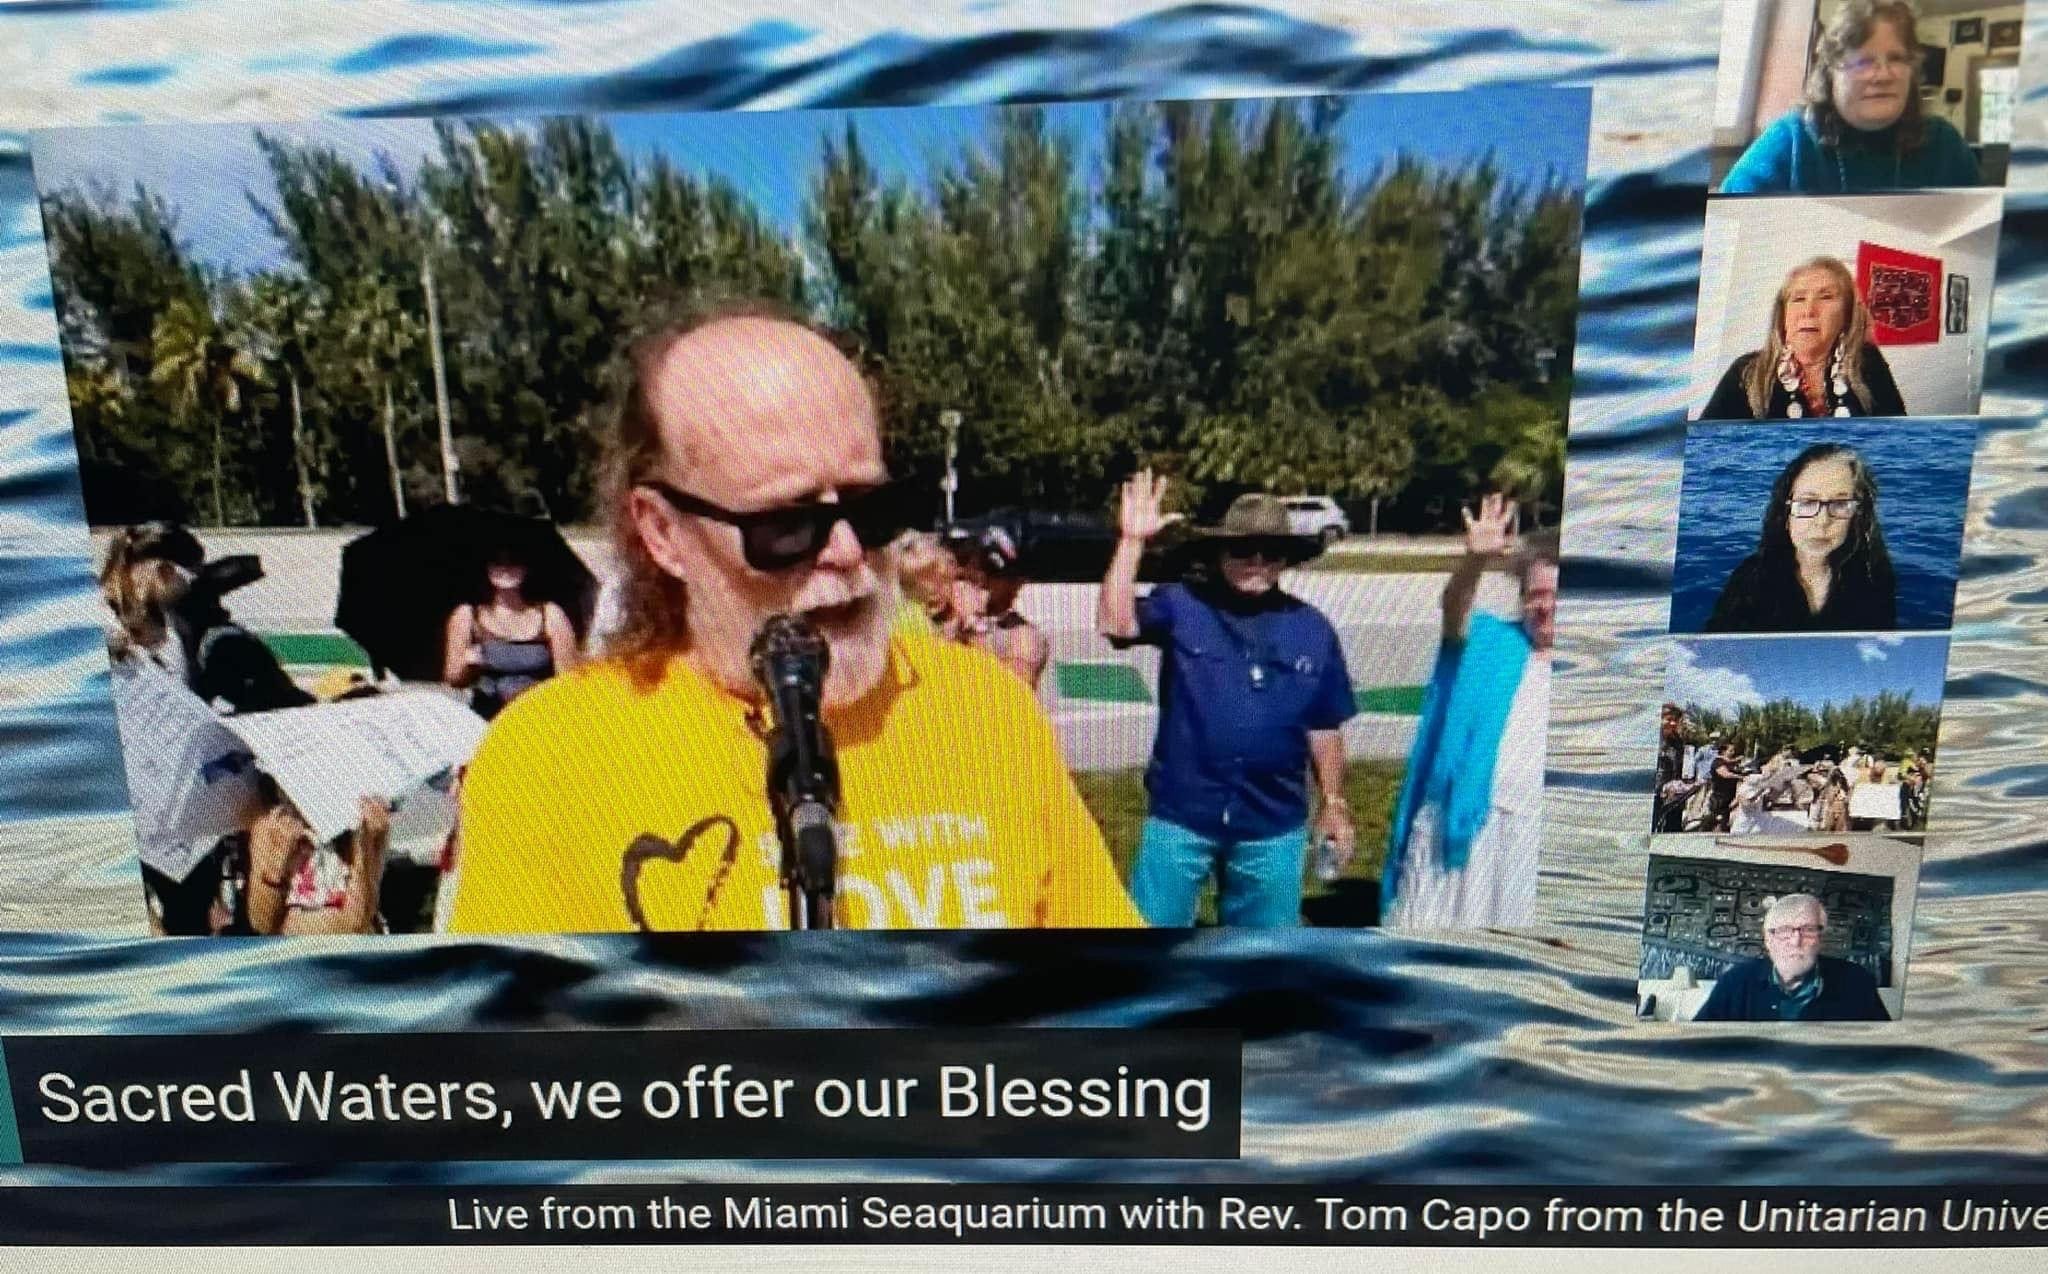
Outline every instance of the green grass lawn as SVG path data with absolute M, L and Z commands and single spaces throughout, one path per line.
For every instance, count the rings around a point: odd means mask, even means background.
M 334 633 L 264 633 L 262 638 L 279 660 L 286 665 L 330 665 L 360 668 L 368 668 L 368 657 L 356 643 L 345 635 Z
M 1376 920 L 1379 875 L 1394 804 L 1404 766 L 1401 761 L 1352 761 L 1347 770 L 1346 789 L 1358 826 L 1358 852 L 1339 880 L 1328 884 L 1314 878 L 1311 863 L 1304 863 L 1304 913 L 1313 924 L 1370 924 Z M 1074 778 L 1082 798 L 1095 817 L 1122 878 L 1128 880 L 1147 805 L 1140 768 L 1116 771 L 1075 773 Z M 1198 911 L 1198 924 L 1216 924 L 1214 882 L 1206 886 Z

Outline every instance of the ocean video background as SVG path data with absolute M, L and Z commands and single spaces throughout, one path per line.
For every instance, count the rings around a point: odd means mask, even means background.
M 1671 632 L 1701 632 L 1732 570 L 1759 547 L 1763 517 L 1779 473 L 1811 444 L 1832 443 L 1852 446 L 1870 467 L 1877 486 L 1880 527 L 1897 577 L 1897 625 L 1899 629 L 1944 630 L 1949 626 L 1977 428 L 1975 419 L 1914 419 L 1910 425 L 1872 425 L 1866 422 L 1794 424 L 1694 424 L 1686 441 L 1672 596 Z
M 1911 956 L 1909 1025 L 1711 1031 L 1636 1023 L 1632 1014 L 1646 840 L 1641 820 L 1664 660 L 1685 403 L 1705 394 L 1691 356 L 1720 0 L 1528 0 L 1510 7 L 1446 0 L 1248 5 L 946 3 L 797 8 L 747 0 L 702 7 L 641 2 L 277 5 L 238 0 L 0 3 L 0 163 L 0 820 L 0 1020 L 11 1033 L 890 1025 L 1229 1026 L 1246 1035 L 1243 1160 L 1213 1165 L 1069 1162 L 516 1164 L 305 1169 L 300 1180 L 497 1182 L 830 1179 L 1877 1183 L 2048 1178 L 2048 679 L 2048 481 L 2035 422 L 2048 402 L 2048 198 L 2047 3 L 2029 5 L 2023 119 L 1992 316 L 1984 423 L 1967 526 L 1936 805 Z M 1567 493 L 1565 597 L 1554 700 L 1540 923 L 1527 931 L 1424 940 L 1365 933 L 814 935 L 652 939 L 157 941 L 143 937 L 43 252 L 23 133 L 54 124 L 493 111 L 688 109 L 1453 88 L 1505 83 L 1593 85 L 1594 127 Z M 148 1173 L 152 1182 L 276 1180 L 276 1172 L 198 1165 Z M 0 1172 L 5 1183 L 130 1182 L 134 1175 L 28 1167 Z

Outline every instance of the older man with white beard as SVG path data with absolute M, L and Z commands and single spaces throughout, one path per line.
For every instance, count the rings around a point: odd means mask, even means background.
M 1719 978 L 1693 1021 L 1890 1021 L 1873 977 L 1851 961 L 1820 954 L 1829 919 L 1821 901 L 1811 894 L 1797 893 L 1780 897 L 1765 913 L 1763 930 L 1767 955 L 1738 965 Z
M 1141 924 L 1065 767 L 1050 725 L 1025 687 L 986 653 L 891 629 L 899 598 L 890 541 L 904 528 L 903 502 L 884 465 L 875 397 L 852 362 L 801 319 L 751 305 L 704 312 L 653 327 L 627 351 L 623 395 L 606 457 L 605 491 L 620 568 L 617 626 L 603 658 L 525 694 L 493 724 L 464 782 L 454 930 L 472 932 L 769 929 L 787 925 L 780 846 L 766 789 L 768 723 L 748 653 L 765 620 L 782 613 L 806 617 L 829 646 L 821 717 L 835 744 L 841 787 L 835 924 L 861 928 L 1076 927 Z

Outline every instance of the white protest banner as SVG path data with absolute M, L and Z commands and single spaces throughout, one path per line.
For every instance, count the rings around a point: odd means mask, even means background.
M 246 743 L 261 770 L 275 780 L 322 842 L 352 829 L 360 818 L 359 798 L 369 795 L 396 804 L 440 774 L 467 763 L 484 734 L 486 723 L 462 703 L 430 690 L 411 690 L 378 696 L 229 718 L 222 722 Z
M 1901 785 L 1866 781 L 1852 788 L 1849 811 L 1851 818 L 1887 821 L 1895 821 L 1901 818 Z
M 142 860 L 175 880 L 183 880 L 218 837 L 243 828 L 258 797 L 251 752 L 212 710 L 174 676 L 143 657 L 116 661 L 113 667 L 113 695 Z

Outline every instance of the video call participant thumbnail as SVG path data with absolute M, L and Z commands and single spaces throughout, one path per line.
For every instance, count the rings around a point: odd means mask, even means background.
M 1871 338 L 1871 318 L 1847 265 L 1832 256 L 1816 256 L 1789 271 L 1771 304 L 1763 348 L 1738 357 L 1724 373 L 1700 418 L 1708 420 L 1734 420 L 1906 415 L 1907 409 L 1884 354 Z
M 1913 7 L 1898 0 L 1849 0 L 1821 32 L 1809 69 L 1803 103 L 1766 128 L 1731 167 L 1720 188 L 1723 193 L 1846 193 L 1975 186 L 1982 182 L 1978 165 L 1962 135 L 1945 120 L 1925 114 L 1920 101 L 1921 52 Z
M 1853 962 L 1819 953 L 1829 918 L 1821 900 L 1810 894 L 1792 894 L 1779 898 L 1765 913 L 1763 929 L 1767 954 L 1739 965 L 1720 977 L 1692 1021 L 1891 1021 L 1870 974 Z
M 815 329 L 766 307 L 732 306 L 657 326 L 627 350 L 622 399 L 605 463 L 607 500 L 621 571 L 621 625 L 604 657 L 521 695 L 491 727 L 464 782 L 454 930 L 474 932 L 771 929 L 787 925 L 778 843 L 766 790 L 766 724 L 748 653 L 766 619 L 785 612 L 807 617 L 829 646 L 821 715 L 837 749 L 842 795 L 835 922 L 847 928 L 1135 926 L 1141 921 L 1066 770 L 1052 728 L 1023 682 L 986 653 L 899 630 L 897 568 L 888 546 L 906 525 L 883 461 L 877 402 L 856 367 Z M 628 863 L 628 848 L 651 835 L 674 852 Z
M 1877 484 L 1869 466 L 1853 448 L 1835 443 L 1818 443 L 1801 452 L 1779 473 L 1764 511 L 1759 546 L 1731 572 L 1704 630 L 1711 632 L 1886 631 L 1896 628 L 1897 583 L 1879 517 Z

